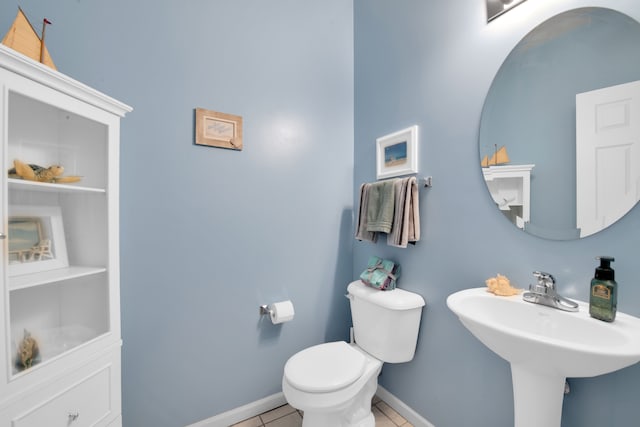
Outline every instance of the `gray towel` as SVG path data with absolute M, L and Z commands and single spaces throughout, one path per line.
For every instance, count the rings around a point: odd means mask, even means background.
M 355 239 L 362 241 L 368 241 L 374 243 L 377 241 L 377 233 L 373 232 L 367 231 L 367 210 L 370 184 L 365 183 L 360 186 L 360 196 L 359 211 L 356 220 L 357 221 Z
M 366 212 L 367 226 L 366 230 L 372 232 L 379 232 L 390 233 L 394 218 L 395 194 L 395 183 L 400 180 L 395 179 L 393 180 L 387 180 L 370 184 L 368 191 L 368 200 Z

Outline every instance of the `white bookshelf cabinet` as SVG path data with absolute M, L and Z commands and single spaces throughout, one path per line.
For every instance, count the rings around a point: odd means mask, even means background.
M 120 121 L 131 108 L 64 75 L 0 45 L 0 163 L 3 167 L 0 184 L 0 254 L 2 259 L 0 277 L 0 427 L 50 427 L 121 426 L 119 250 L 119 147 Z M 73 183 L 43 183 L 8 177 L 15 159 L 46 167 L 59 164 L 65 167 L 64 176 L 81 176 L 80 181 Z M 30 364 L 18 354 L 26 332 L 34 338 L 40 351 Z

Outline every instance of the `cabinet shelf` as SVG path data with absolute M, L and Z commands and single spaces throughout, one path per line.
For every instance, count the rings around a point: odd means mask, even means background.
M 79 348 L 100 336 L 99 332 L 80 325 L 69 325 L 59 327 L 34 331 L 38 338 L 40 350 L 40 360 L 29 369 L 18 369 L 14 359 L 12 363 L 12 371 L 14 378 L 18 376 L 30 373 L 32 369 L 36 369 L 44 366 L 65 353 Z
M 67 193 L 90 193 L 103 194 L 107 191 L 103 188 L 86 187 L 76 185 L 47 183 L 28 181 L 20 179 L 11 178 L 8 179 L 9 189 L 16 190 L 40 192 Z
M 58 269 L 35 273 L 11 277 L 9 279 L 9 290 L 12 291 L 63 281 L 102 273 L 107 271 L 105 267 L 94 267 L 72 266 L 66 268 Z

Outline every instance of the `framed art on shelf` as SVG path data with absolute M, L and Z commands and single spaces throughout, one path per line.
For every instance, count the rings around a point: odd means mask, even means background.
M 59 206 L 43 206 L 18 205 L 11 206 L 8 224 L 9 268 L 9 276 L 15 276 L 68 267 L 68 261 L 61 210 Z
M 418 141 L 418 126 L 415 125 L 394 133 L 381 137 L 376 140 L 376 176 L 377 180 L 393 177 L 411 174 L 418 173 L 418 155 L 417 151 Z
M 243 150 L 242 131 L 242 117 L 230 114 L 217 112 L 200 108 L 195 108 L 195 124 L 196 128 L 195 135 L 195 144 L 237 150 Z

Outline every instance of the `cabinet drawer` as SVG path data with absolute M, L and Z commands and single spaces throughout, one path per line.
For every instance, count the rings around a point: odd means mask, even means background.
M 111 381 L 110 368 L 106 367 L 81 381 L 73 385 L 59 394 L 13 419 L 11 427 L 88 427 L 96 425 L 111 414 Z

